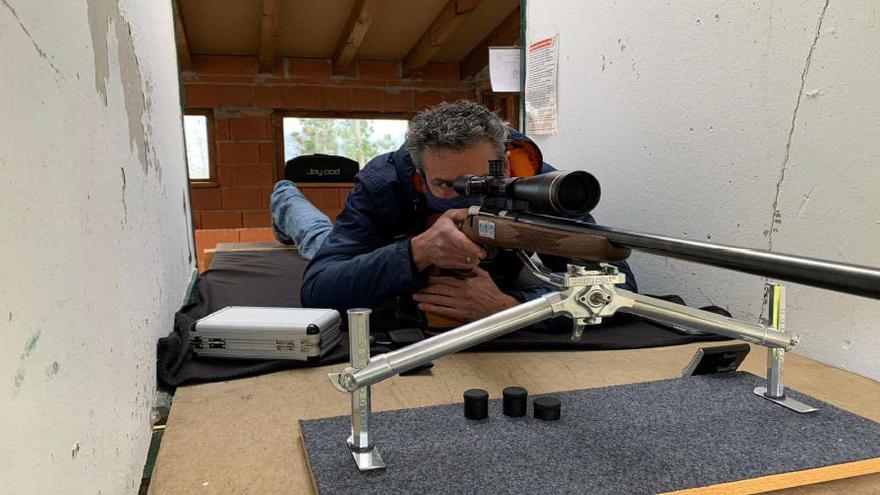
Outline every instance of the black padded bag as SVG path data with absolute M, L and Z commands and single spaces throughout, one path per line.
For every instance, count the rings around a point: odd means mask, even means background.
M 285 169 L 285 179 L 295 182 L 340 182 L 347 183 L 354 182 L 355 175 L 359 170 L 359 162 L 341 156 L 318 154 L 298 156 L 286 162 Z

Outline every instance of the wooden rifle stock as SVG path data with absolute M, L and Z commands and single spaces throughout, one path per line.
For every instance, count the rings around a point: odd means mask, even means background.
M 537 253 L 593 262 L 613 262 L 625 260 L 631 253 L 630 248 L 615 246 L 602 236 L 568 231 L 531 224 L 521 223 L 511 218 L 480 215 L 469 215 L 462 225 L 460 230 L 474 242 L 480 245 L 511 249 L 520 249 Z

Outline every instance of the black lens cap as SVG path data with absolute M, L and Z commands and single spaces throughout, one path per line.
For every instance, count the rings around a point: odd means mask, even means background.
M 469 389 L 464 392 L 464 414 L 466 419 L 477 420 L 486 419 L 488 416 L 488 391 L 481 389 Z
M 521 417 L 527 415 L 527 402 L 528 394 L 525 388 L 519 387 L 508 387 L 503 389 L 503 414 L 510 417 Z
M 561 403 L 556 397 L 540 397 L 533 400 L 533 412 L 534 418 L 547 421 L 558 420 L 561 416 Z

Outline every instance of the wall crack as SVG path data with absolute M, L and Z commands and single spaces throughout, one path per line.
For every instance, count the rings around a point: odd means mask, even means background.
M 124 216 L 121 222 L 121 226 L 124 227 L 127 223 L 127 214 L 126 191 L 126 186 L 127 182 L 124 167 L 120 167 L 121 175 L 121 200 L 124 212 Z
M 47 54 L 37 43 L 29 31 L 24 25 L 14 8 L 9 4 L 7 0 L 0 0 L 3 6 L 7 8 L 16 20 L 22 30 L 29 39 L 40 57 L 44 59 L 53 70 L 58 77 L 62 76 L 61 71 L 54 64 Z
M 779 209 L 779 202 L 781 194 L 782 185 L 785 178 L 785 173 L 790 161 L 791 148 L 797 120 L 800 105 L 805 92 L 804 90 L 807 76 L 816 46 L 821 33 L 821 29 L 830 1 L 826 0 L 818 18 L 813 39 L 806 57 L 805 62 L 800 79 L 800 85 L 792 115 L 790 127 L 787 138 L 784 155 L 781 165 L 780 175 L 775 187 L 775 194 L 772 206 L 772 212 L 770 226 L 767 231 L 768 241 L 768 249 L 773 250 L 773 234 L 778 230 L 777 227 L 781 222 L 781 215 Z

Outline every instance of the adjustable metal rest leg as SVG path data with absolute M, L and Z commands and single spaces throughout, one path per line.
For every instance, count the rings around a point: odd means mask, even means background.
M 784 384 L 784 369 L 785 349 L 779 348 L 768 348 L 767 377 L 767 387 L 755 387 L 754 393 L 766 399 L 799 413 L 812 413 L 818 409 L 786 396 Z M 780 331 L 784 330 L 785 306 L 785 291 L 783 285 L 776 283 L 768 283 L 766 287 L 769 301 L 769 317 L 770 327 Z
M 360 471 L 366 471 L 386 468 L 384 462 L 372 440 L 369 429 L 371 410 L 371 391 L 369 386 L 363 386 L 351 393 L 352 415 L 351 435 L 347 442 L 355 462 Z M 351 364 L 352 368 L 359 369 L 365 367 L 369 362 L 369 318 L 371 313 L 370 309 L 353 309 L 348 311 L 348 316 Z

